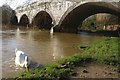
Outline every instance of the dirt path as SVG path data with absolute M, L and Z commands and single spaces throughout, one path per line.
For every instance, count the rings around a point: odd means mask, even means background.
M 118 72 L 113 70 L 113 67 L 108 65 L 95 63 L 87 63 L 89 64 L 85 64 L 85 66 L 83 66 L 77 67 L 73 70 L 78 73 L 77 74 L 75 77 L 71 77 L 74 78 L 118 78 L 119 75 L 120 77 L 120 73 L 118 73 Z

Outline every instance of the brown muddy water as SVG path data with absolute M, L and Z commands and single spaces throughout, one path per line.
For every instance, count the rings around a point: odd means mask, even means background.
M 0 34 L 1 38 L 0 38 L 2 41 L 2 77 L 5 78 L 10 78 L 14 77 L 20 73 L 24 69 L 16 67 L 14 61 L 15 55 L 15 51 L 14 53 L 15 48 L 19 48 L 17 49 L 24 51 L 32 61 L 42 65 L 47 64 L 53 63 L 56 60 L 62 58 L 66 56 L 69 56 L 79 52 L 79 50 L 77 46 L 80 44 L 87 44 L 95 41 L 101 38 L 104 38 L 101 36 L 92 35 L 84 34 L 79 34 L 61 33 L 56 32 L 52 35 L 48 32 L 50 31 L 33 30 L 20 30 L 16 29 L 12 30 L 13 29 L 9 29 L 5 30 L 2 30 L 0 31 L 1 35 Z

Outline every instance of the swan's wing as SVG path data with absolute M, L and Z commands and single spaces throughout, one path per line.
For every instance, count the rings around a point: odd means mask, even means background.
M 25 61 L 25 56 L 27 55 L 22 54 L 21 53 L 19 57 L 20 61 L 20 64 L 23 64 Z

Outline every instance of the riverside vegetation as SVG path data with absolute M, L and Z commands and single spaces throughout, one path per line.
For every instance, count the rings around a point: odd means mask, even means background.
M 42 68 L 32 69 L 28 72 L 24 72 L 20 74 L 15 78 L 19 79 L 17 78 L 22 79 L 20 78 L 24 79 L 27 78 L 29 79 L 34 78 L 35 80 L 35 78 L 39 79 L 37 78 L 44 80 L 48 79 L 53 80 L 60 80 L 58 79 L 62 80 L 69 79 L 70 76 L 74 76 L 76 74 L 73 70 L 74 68 L 78 66 L 82 66 L 84 62 L 84 64 L 85 66 L 85 63 L 94 62 L 98 62 L 104 64 L 110 65 L 113 66 L 113 69 L 119 72 L 120 72 L 120 67 L 119 63 L 120 64 L 119 60 L 120 54 L 119 55 L 120 46 L 119 48 L 120 42 L 119 43 L 120 39 L 119 37 L 114 37 L 116 38 L 108 38 L 102 39 L 90 44 L 85 48 L 81 49 L 84 50 L 80 53 L 78 53 L 72 56 L 63 58 L 64 59 L 59 60 L 52 64 L 44 65 L 44 67 Z M 81 50 L 80 46 L 82 45 L 79 45 L 79 49 Z

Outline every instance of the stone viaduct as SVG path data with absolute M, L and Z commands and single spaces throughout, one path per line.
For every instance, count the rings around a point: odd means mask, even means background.
M 50 29 L 50 27 L 55 26 L 55 31 L 68 32 L 73 32 L 73 33 L 77 32 L 77 29 L 80 24 L 88 17 L 95 14 L 100 13 L 107 13 L 112 14 L 116 16 L 120 17 L 120 2 L 89 2 L 87 1 L 78 3 L 76 2 L 72 2 L 64 0 L 65 1 L 57 2 L 59 1 L 47 2 L 37 2 L 21 7 L 17 8 L 16 11 L 16 15 L 18 19 L 19 24 L 26 26 L 29 24 L 32 24 L 33 26 L 37 26 L 42 29 L 43 28 Z

